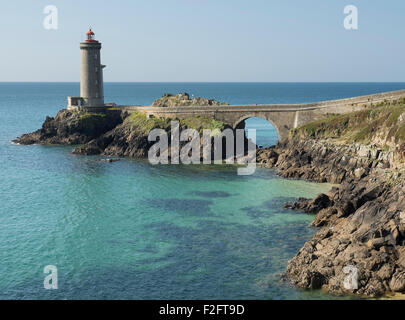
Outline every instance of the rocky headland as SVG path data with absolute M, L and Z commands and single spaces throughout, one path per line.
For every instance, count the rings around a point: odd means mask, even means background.
M 192 97 L 191 99 L 189 93 L 180 93 L 176 95 L 166 93 L 159 99 L 155 100 L 152 105 L 154 107 L 173 107 L 196 106 L 224 106 L 229 105 L 228 103 L 216 101 L 217 100 L 198 97 Z
M 139 112 L 129 113 L 118 108 L 108 108 L 104 112 L 96 113 L 90 113 L 83 111 L 62 109 L 55 117 L 46 117 L 41 129 L 34 132 L 22 135 L 12 142 L 23 145 L 39 144 L 70 145 L 74 146 L 73 154 L 82 155 L 100 155 L 122 157 L 135 157 L 144 158 L 148 156 L 148 152 L 155 141 L 148 141 L 148 135 L 152 129 L 162 129 L 168 134 L 169 146 L 168 151 L 170 159 L 170 144 L 172 132 L 172 121 L 179 121 L 179 131 L 186 129 L 195 129 L 201 134 L 203 129 L 210 129 L 212 133 L 211 138 L 211 146 L 204 145 L 201 136 L 200 147 L 200 154 L 203 155 L 204 148 L 211 147 L 212 160 L 215 154 L 214 137 L 226 129 L 232 129 L 227 124 L 213 119 L 196 116 L 184 119 L 175 119 L 148 117 L 144 114 Z M 188 94 L 170 95 L 166 94 L 161 98 L 155 101 L 152 106 L 183 106 L 195 104 L 202 105 L 225 105 L 212 99 L 196 98 L 190 99 Z M 225 144 L 220 152 L 224 160 L 226 156 Z M 189 142 L 180 142 L 180 149 Z M 245 151 L 248 141 L 245 137 Z
M 31 133 L 24 134 L 12 141 L 22 145 L 42 144 L 47 145 L 75 145 L 84 144 L 115 128 L 117 125 L 121 124 L 128 114 L 112 110 L 107 110 L 103 113 L 89 113 L 78 111 L 63 109 L 54 117 L 47 116 L 43 124 L 41 129 Z
M 277 169 L 279 174 L 283 177 L 336 184 L 329 193 L 318 195 L 314 200 L 300 199 L 294 203 L 285 204 L 288 208 L 316 214 L 312 225 L 319 228 L 312 240 L 307 242 L 295 257 L 289 263 L 285 277 L 298 286 L 305 289 L 322 289 L 335 294 L 347 293 L 356 295 L 376 297 L 393 292 L 405 292 L 405 101 L 395 101 L 391 103 L 384 103 L 358 112 L 341 115 L 329 115 L 326 119 L 306 125 L 291 132 L 288 140 L 272 148 L 259 151 L 258 162 L 263 166 Z

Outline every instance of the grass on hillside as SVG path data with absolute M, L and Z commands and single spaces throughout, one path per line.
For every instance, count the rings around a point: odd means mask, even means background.
M 103 113 L 83 113 L 82 115 L 81 113 L 77 119 L 77 121 L 79 125 L 88 129 L 91 130 L 98 127 L 101 123 L 105 123 L 107 120 L 107 115 Z
M 170 131 L 171 126 L 171 122 L 176 120 L 180 122 L 180 127 L 185 128 L 189 128 L 197 130 L 200 134 L 203 129 L 208 129 L 213 130 L 217 129 L 222 131 L 225 127 L 225 124 L 222 122 L 214 119 L 201 117 L 197 116 L 179 120 L 175 119 L 153 117 L 149 118 L 144 114 L 139 112 L 135 112 L 128 116 L 125 120 L 125 124 L 129 125 L 140 133 L 145 135 L 149 134 L 151 130 L 156 128 L 165 130 Z
M 328 114 L 325 119 L 315 121 L 293 130 L 292 134 L 293 136 L 301 134 L 315 138 L 332 138 L 344 140 L 350 142 L 359 142 L 366 143 L 382 133 L 386 132 L 385 140 L 390 142 L 392 138 L 397 143 L 405 141 L 405 98 L 400 100 L 391 102 L 387 101 L 360 111 L 344 114 Z
M 144 113 L 134 112 L 126 118 L 124 124 L 129 125 L 138 132 L 147 136 L 152 129 L 162 129 L 167 130 L 171 127 L 170 119 L 157 118 L 155 117 L 148 118 Z
M 215 130 L 220 130 L 220 131 L 224 130 L 225 126 L 226 125 L 222 122 L 211 118 L 196 116 L 195 117 L 183 119 L 184 120 L 180 120 L 180 123 L 181 127 L 185 127 L 197 130 L 200 134 L 204 129 Z

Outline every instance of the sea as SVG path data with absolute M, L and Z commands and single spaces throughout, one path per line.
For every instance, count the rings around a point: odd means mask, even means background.
M 314 215 L 283 209 L 284 204 L 299 197 L 311 198 L 330 189 L 331 185 L 279 178 L 275 170 L 259 168 L 251 176 L 239 176 L 234 165 L 151 165 L 147 160 L 126 158 L 114 163 L 101 162 L 102 156 L 79 156 L 70 154 L 74 146 L 15 145 L 10 142 L 22 134 L 39 129 L 47 116 L 55 116 L 59 110 L 66 107 L 67 96 L 79 96 L 79 83 L 0 83 L 0 299 L 256 299 L 260 300 L 311 299 L 340 299 L 320 291 L 303 291 L 281 279 L 289 261 L 316 231 L 310 224 Z M 126 105 L 148 105 L 165 93 L 188 93 L 195 96 L 207 97 L 234 104 L 306 103 L 405 89 L 405 83 L 105 83 L 105 101 Z M 247 129 L 257 129 L 257 144 L 266 147 L 277 143 L 277 133 L 270 123 L 257 117 L 247 120 Z M 49 289 L 49 276 L 53 276 L 54 286 Z

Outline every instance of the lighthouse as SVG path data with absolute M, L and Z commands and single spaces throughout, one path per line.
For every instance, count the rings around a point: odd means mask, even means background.
M 103 73 L 103 68 L 106 66 L 101 64 L 100 52 L 101 50 L 101 43 L 95 39 L 95 35 L 91 28 L 86 34 L 86 40 L 80 43 L 81 57 L 80 82 L 80 97 L 68 97 L 68 109 L 84 109 L 88 111 L 97 111 L 104 107 Z

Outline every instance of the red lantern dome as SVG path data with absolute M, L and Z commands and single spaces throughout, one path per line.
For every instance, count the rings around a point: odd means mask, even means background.
M 95 35 L 91 28 L 90 28 L 88 32 L 86 33 L 87 37 L 86 42 L 98 42 L 95 39 Z

